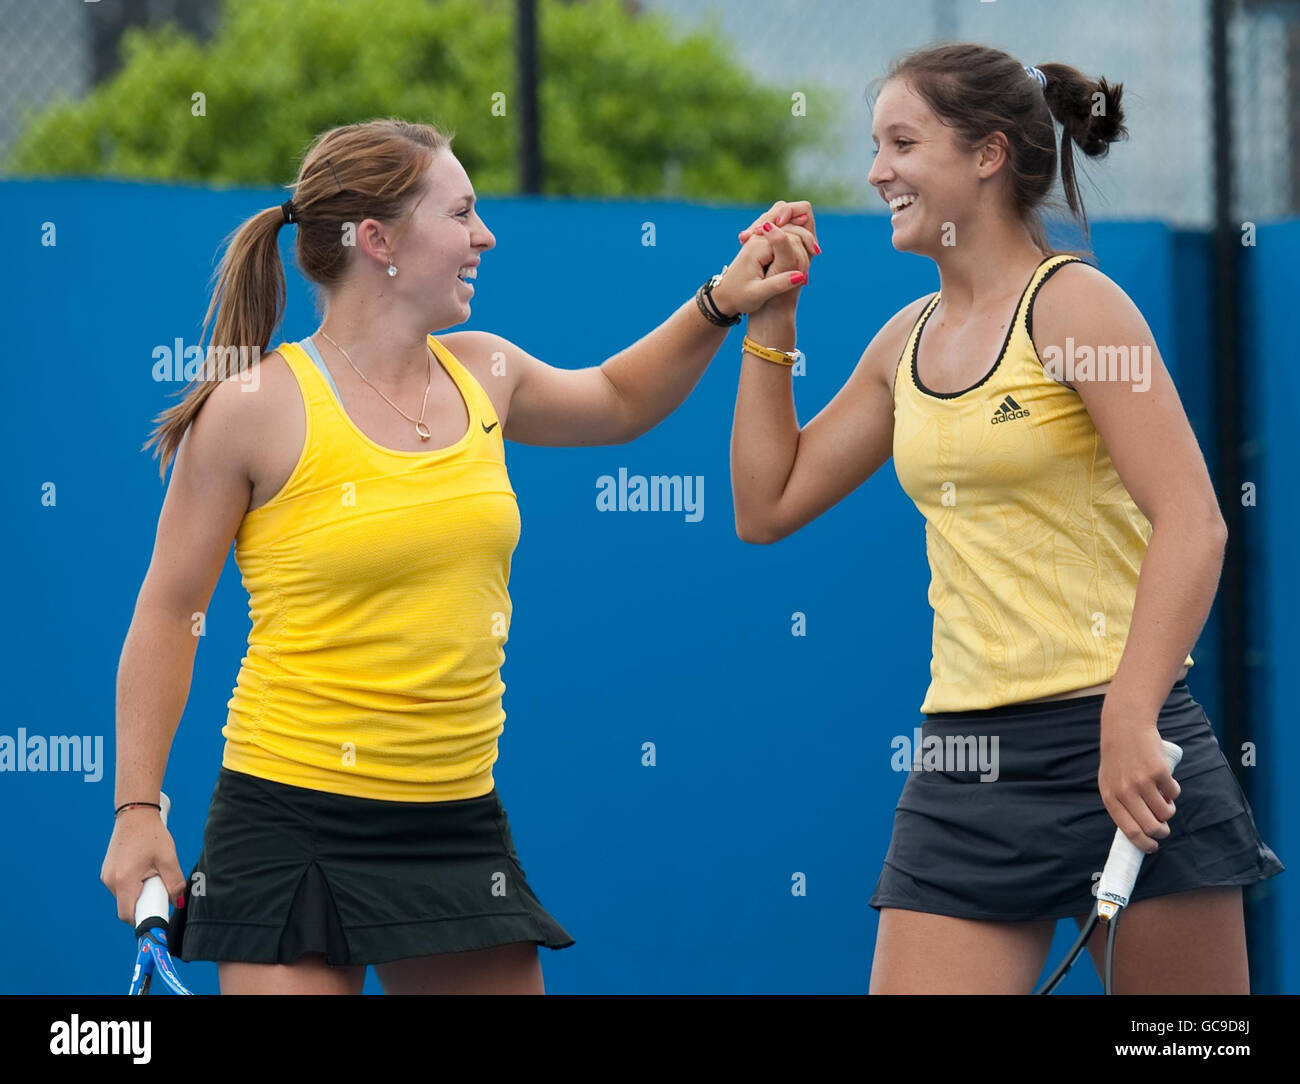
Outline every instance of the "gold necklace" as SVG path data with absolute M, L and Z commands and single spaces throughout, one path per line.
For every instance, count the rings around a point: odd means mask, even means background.
M 382 392 L 370 382 L 352 360 L 346 351 L 326 333 L 321 329 L 319 334 L 339 350 L 361 378 L 402 415 L 414 423 L 417 433 L 421 439 L 426 441 L 431 438 L 431 431 L 423 420 L 427 404 L 427 398 L 431 385 L 432 375 L 432 352 L 426 340 L 428 376 L 420 417 L 416 419 L 407 414 Z

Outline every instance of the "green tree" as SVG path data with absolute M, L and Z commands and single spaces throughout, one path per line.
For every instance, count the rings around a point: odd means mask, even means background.
M 79 102 L 55 104 L 36 115 L 13 146 L 9 169 L 27 175 L 85 175 L 258 184 L 289 182 L 310 138 L 326 127 L 387 115 L 432 122 L 456 133 L 456 151 L 479 190 L 498 193 L 518 190 L 513 4 L 507 0 L 387 0 L 378 4 L 331 0 L 226 0 L 219 30 L 202 44 L 168 24 L 129 31 L 122 40 L 124 67 Z M 699 34 L 680 37 L 663 17 L 629 14 L 617 0 L 539 3 L 540 103 L 545 192 L 564 196 L 675 197 L 718 202 L 763 202 L 794 195 L 790 164 L 798 149 L 824 147 L 835 109 L 831 94 L 813 87 L 765 86 L 727 56 L 715 39 Z M 838 186 L 801 184 L 797 195 L 830 202 L 845 201 Z M 807 95 L 807 116 L 792 116 L 793 91 Z

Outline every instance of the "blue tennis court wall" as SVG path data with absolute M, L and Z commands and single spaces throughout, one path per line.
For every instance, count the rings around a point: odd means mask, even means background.
M 578 944 L 542 958 L 551 992 L 864 992 L 878 915 L 867 904 L 888 843 L 893 808 L 905 776 L 890 769 L 893 736 L 911 734 L 928 678 L 930 617 L 922 519 L 899 489 L 891 463 L 827 515 L 774 547 L 749 546 L 735 538 L 727 463 L 740 335 L 734 331 L 687 403 L 652 432 L 626 446 L 578 449 L 507 448 L 524 527 L 510 582 L 515 607 L 505 670 L 507 719 L 496 776 L 529 882 Z M 71 181 L 0 183 L 5 207 L 4 327 L 11 380 L 5 422 L 11 577 L 7 656 L 14 714 L 2 733 L 102 737 L 102 777 L 32 772 L 0 774 L 4 892 L 0 920 L 27 929 L 33 914 L 51 916 L 62 931 L 52 968 L 49 943 L 11 939 L 0 965 L 0 993 L 123 990 L 133 946 L 98 875 L 112 824 L 115 669 L 149 557 L 163 494 L 155 460 L 139 450 L 157 414 L 184 384 L 154 381 L 156 348 L 197 342 L 218 242 L 247 215 L 284 199 L 279 191 Z M 484 198 L 481 212 L 499 240 L 482 265 L 470 327 L 494 330 L 560 367 L 594 365 L 653 328 L 729 258 L 754 208 Z M 1282 720 L 1276 664 L 1295 643 L 1294 502 L 1295 432 L 1287 351 L 1258 350 L 1259 533 L 1272 581 L 1251 580 L 1275 604 L 1258 626 L 1266 651 L 1258 682 L 1273 697 L 1257 722 L 1260 827 L 1285 862 L 1293 853 L 1300 808 L 1282 773 L 1298 739 Z M 894 252 L 881 216 L 820 214 L 822 247 L 801 305 L 800 340 L 808 370 L 794 381 L 800 420 L 809 420 L 839 390 L 874 331 L 900 307 L 937 286 L 931 263 Z M 1208 455 L 1215 421 L 1210 368 L 1207 239 L 1152 223 L 1101 223 L 1093 231 L 1100 265 L 1129 292 L 1150 323 Z M 222 750 L 221 726 L 248 630 L 247 602 L 232 555 L 214 595 L 165 781 L 182 866 L 193 865 Z M 1282 343 L 1300 240 L 1296 223 L 1262 229 L 1246 303 L 1263 342 Z M 620 472 L 703 477 L 703 515 L 599 512 L 596 479 Z M 1265 991 L 1300 992 L 1297 943 L 1300 897 L 1285 875 L 1256 890 L 1272 929 Z M 1218 721 L 1217 622 L 1213 617 L 1196 649 L 1191 691 Z M 313 298 L 292 269 L 284 338 L 300 338 L 318 326 Z M 214 964 L 184 967 L 198 990 L 216 991 Z M 1093 992 L 1097 979 L 1082 963 L 1062 989 Z M 1074 932 L 1063 922 L 1052 952 L 1058 958 Z

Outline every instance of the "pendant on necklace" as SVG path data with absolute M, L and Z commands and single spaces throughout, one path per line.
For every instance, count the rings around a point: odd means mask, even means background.
M 417 432 L 422 440 L 429 440 L 431 437 L 431 431 L 423 421 L 417 421 L 415 425 Z

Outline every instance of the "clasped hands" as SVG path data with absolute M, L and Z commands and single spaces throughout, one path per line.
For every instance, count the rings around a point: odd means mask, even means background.
M 807 281 L 812 257 L 822 252 L 816 237 L 814 214 L 808 201 L 787 202 L 779 201 L 738 235 L 742 247 L 712 291 L 713 300 L 724 313 L 741 313 L 793 320 L 800 290 Z

